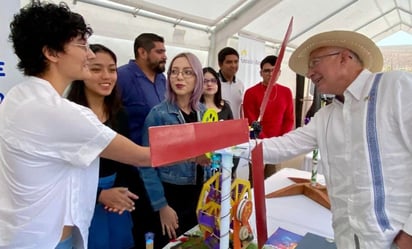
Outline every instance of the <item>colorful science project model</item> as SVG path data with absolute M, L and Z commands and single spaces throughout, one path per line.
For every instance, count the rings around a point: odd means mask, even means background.
M 191 123 L 176 125 L 158 126 L 149 128 L 149 136 L 151 155 L 151 160 L 154 167 L 162 165 L 166 165 L 173 162 L 189 159 L 204 153 L 221 149 L 227 148 L 234 145 L 249 142 L 249 134 L 247 120 L 228 120 L 226 121 L 199 123 Z M 221 193 L 220 230 L 220 239 L 219 248 L 229 248 L 230 212 L 231 170 L 232 166 L 233 154 L 227 153 L 222 153 L 223 150 L 218 152 L 222 155 L 222 174 Z
M 204 185 L 199 199 L 196 213 L 197 213 L 200 229 L 203 233 L 205 244 L 212 249 L 218 249 L 220 245 L 220 239 L 230 233 L 230 229 L 226 231 L 226 229 L 221 230 L 221 224 L 228 222 L 233 229 L 231 234 L 233 243 L 235 249 L 245 248 L 253 238 L 252 230 L 249 224 L 249 219 L 251 215 L 253 205 L 251 201 L 250 183 L 246 180 L 236 179 L 231 183 L 230 191 L 224 197 L 221 190 L 229 185 L 231 180 L 232 159 L 227 167 L 223 167 L 222 157 L 224 156 L 228 160 L 233 158 L 233 155 L 240 154 L 244 149 L 235 147 L 231 147 L 213 153 L 209 152 L 205 154 L 211 159 L 211 168 L 212 176 Z M 212 109 L 208 109 L 203 116 L 202 122 L 214 122 L 218 121 L 218 115 L 216 111 Z M 230 171 L 226 174 L 223 174 L 224 171 Z M 226 206 L 222 209 L 222 205 Z M 229 204 L 229 208 L 225 207 Z M 222 227 L 227 227 L 227 224 Z
M 204 123 L 192 123 L 176 125 L 158 126 L 149 128 L 149 136 L 152 166 L 156 167 L 195 157 L 203 153 L 213 151 L 235 145 L 240 148 L 242 144 L 249 153 L 249 130 L 247 120 L 243 119 Z M 263 160 L 262 145 L 258 143 L 252 151 L 253 176 L 254 192 L 254 198 L 258 246 L 261 248 L 267 239 L 266 210 L 264 192 Z M 220 239 L 219 248 L 229 248 L 230 210 L 230 205 L 224 203 L 230 202 L 230 198 L 223 198 L 231 195 L 231 187 L 230 181 L 222 181 L 221 188 L 221 197 L 220 226 Z M 222 153 L 222 179 L 230 179 L 232 162 L 232 155 L 229 153 Z
M 228 154 L 229 156 L 238 154 L 237 150 L 243 151 L 242 148 L 233 147 L 212 153 L 212 168 L 217 169 L 214 175 L 204 184 L 198 204 L 197 211 L 200 230 L 203 232 L 205 243 L 209 248 L 214 249 L 220 248 L 220 241 L 222 237 L 227 237 L 230 233 L 234 249 L 246 248 L 253 239 L 253 235 L 252 230 L 249 224 L 249 219 L 252 213 L 253 205 L 251 199 L 251 191 L 249 181 L 241 179 L 234 179 L 230 188 L 230 192 L 224 195 L 224 185 L 231 182 L 231 172 L 224 174 L 228 169 L 223 164 L 221 155 Z M 232 232 L 224 227 L 224 222 L 229 222 L 232 228 Z M 232 162 L 231 160 L 229 170 L 231 169 Z

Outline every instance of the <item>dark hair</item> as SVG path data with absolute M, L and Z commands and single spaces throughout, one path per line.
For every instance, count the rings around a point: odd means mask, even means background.
M 116 84 L 112 91 L 110 95 L 104 97 L 104 110 L 108 115 L 108 123 L 110 127 L 114 127 L 116 119 L 116 113 L 118 113 L 122 106 L 121 101 L 120 95 Z M 84 106 L 89 108 L 89 104 L 85 92 L 85 84 L 83 80 L 75 80 L 72 84 L 68 93 L 67 98 L 68 99 L 76 103 Z M 116 64 L 117 63 L 117 59 L 115 54 L 108 48 L 102 45 L 98 44 L 91 44 L 90 48 L 95 54 L 100 53 L 105 53 L 109 54 Z
M 236 55 L 239 59 L 239 55 L 238 53 L 234 48 L 230 47 L 226 47 L 222 49 L 221 49 L 218 54 L 218 62 L 220 66 L 224 61 L 226 57 L 226 56 L 231 55 Z
M 138 58 L 138 48 L 142 47 L 143 48 L 148 52 L 155 47 L 154 42 L 159 42 L 164 43 L 164 38 L 160 36 L 153 33 L 143 33 L 136 37 L 134 43 L 134 48 L 135 58 Z
M 69 7 L 64 3 L 57 4 L 47 3 L 43 3 L 33 0 L 29 6 L 21 9 L 19 13 L 15 15 L 10 25 L 11 32 L 8 38 L 12 41 L 15 54 L 19 57 L 18 67 L 25 75 L 32 76 L 38 76 L 45 72 L 48 66 L 47 60 L 43 53 L 45 47 L 55 52 L 64 52 L 64 46 L 74 38 L 80 35 L 82 38 L 87 39 L 92 33 L 92 29 L 86 25 L 83 17 L 79 14 L 70 11 Z
M 184 52 L 175 56 L 170 63 L 167 75 L 166 96 L 166 100 L 174 104 L 176 103 L 176 94 L 171 87 L 170 84 L 171 69 L 172 69 L 174 61 L 178 58 L 182 57 L 187 59 L 194 73 L 196 78 L 195 85 L 193 92 L 191 96 L 189 104 L 193 110 L 199 111 L 199 106 L 200 100 L 203 90 L 203 85 L 204 79 L 202 71 L 202 67 L 201 63 L 197 57 L 192 53 L 188 52 Z
M 203 74 L 204 76 L 207 72 L 212 74 L 215 79 L 217 80 L 217 84 L 218 88 L 217 91 L 214 96 L 214 104 L 218 107 L 222 108 L 223 107 L 221 89 L 221 84 L 218 73 L 211 67 L 207 67 L 203 68 Z M 200 100 L 201 104 L 205 102 L 203 93 Z
M 273 66 L 275 65 L 277 60 L 277 56 L 273 55 L 268 55 L 270 56 L 266 56 L 261 62 L 260 65 L 260 69 L 262 69 L 264 65 L 264 64 L 268 63 Z

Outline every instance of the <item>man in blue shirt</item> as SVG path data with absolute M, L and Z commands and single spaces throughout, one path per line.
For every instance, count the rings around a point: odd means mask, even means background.
M 144 33 L 135 38 L 134 47 L 135 59 L 130 60 L 129 63 L 118 68 L 118 85 L 121 92 L 123 104 L 129 115 L 131 139 L 137 144 L 141 144 L 141 130 L 147 114 L 153 106 L 160 103 L 165 98 L 166 79 L 164 74 L 166 61 L 166 51 L 163 38 L 155 34 L 149 33 Z
M 142 33 L 135 39 L 134 46 L 135 59 L 131 59 L 128 63 L 118 68 L 118 86 L 120 90 L 123 104 L 129 117 L 129 122 L 130 136 L 131 140 L 140 145 L 142 128 L 146 117 L 152 107 L 164 100 L 166 88 L 166 79 L 164 74 L 166 61 L 166 51 L 163 38 L 153 33 Z M 140 197 L 135 202 L 136 209 L 132 214 L 134 225 L 134 231 L 133 231 L 136 248 L 145 248 L 144 234 L 148 232 L 155 232 L 155 234 L 161 232 L 156 230 L 160 227 L 159 215 L 154 213 L 152 209 L 145 189 L 143 183 L 137 170 L 130 168 L 127 175 L 129 179 L 121 179 L 126 181 L 133 186 L 129 189 Z M 156 243 L 156 236 L 154 246 L 164 243 Z

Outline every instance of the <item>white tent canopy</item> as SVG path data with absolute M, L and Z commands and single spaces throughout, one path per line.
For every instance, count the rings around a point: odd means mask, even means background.
M 364 34 L 376 41 L 380 40 L 400 30 L 412 33 L 412 5 L 410 0 L 336 0 L 332 1 L 322 0 L 288 0 L 284 1 L 276 0 L 211 0 L 205 1 L 171 0 L 73 0 L 75 10 L 85 15 L 98 35 L 124 39 L 133 40 L 138 33 L 145 32 L 154 32 L 163 35 L 169 44 L 209 51 L 211 59 L 215 58 L 215 52 L 228 44 L 228 39 L 238 34 L 247 35 L 264 41 L 275 46 L 283 39 L 284 33 L 290 18 L 294 17 L 294 29 L 289 44 L 292 49 L 311 35 L 322 31 L 338 29 L 353 30 Z M 209 60 L 209 65 L 216 62 Z
M 196 54 L 204 65 L 217 68 L 217 54 L 220 49 L 226 46 L 238 48 L 238 36 L 247 37 L 264 42 L 266 54 L 277 54 L 280 43 L 283 39 L 290 19 L 294 17 L 293 31 L 288 46 L 282 66 L 282 72 L 279 82 L 289 87 L 295 94 L 295 75 L 286 65 L 291 52 L 307 38 L 319 32 L 339 29 L 356 31 L 364 34 L 377 42 L 399 31 L 403 31 L 412 34 L 412 4 L 410 0 L 292 0 L 149 0 L 66 0 L 72 10 L 83 15 L 95 32 L 90 41 L 103 43 L 115 51 L 119 59 L 119 65 L 123 64 L 133 57 L 133 42 L 136 36 L 144 32 L 157 33 L 165 38 L 168 58 L 171 58 L 179 52 L 188 50 Z M 21 6 L 26 4 L 31 0 L 21 0 Z M 247 86 L 253 85 L 257 80 L 253 82 L 245 82 Z
M 377 41 L 400 30 L 412 33 L 412 3 L 408 0 L 337 0 L 333 1 L 319 0 L 291 0 L 287 1 L 271 0 L 210 0 L 206 1 L 170 0 L 143 1 L 139 0 L 73 0 L 74 5 L 79 5 L 78 10 L 85 14 L 92 14 L 87 16 L 98 32 L 111 37 L 132 38 L 126 34 L 134 36 L 136 31 L 129 28 L 137 28 L 145 30 L 155 29 L 160 33 L 164 33 L 168 40 L 173 40 L 174 33 L 178 43 L 183 41 L 184 45 L 190 45 L 209 50 L 215 44 L 217 48 L 225 46 L 227 39 L 238 33 L 249 35 L 268 42 L 277 43 L 283 39 L 285 29 L 291 16 L 295 17 L 294 32 L 290 41 L 290 46 L 294 47 L 313 34 L 323 31 L 335 29 L 342 29 L 358 31 Z M 97 6 L 105 7 L 116 12 L 102 12 Z M 118 18 L 117 12 L 123 12 L 123 18 Z M 180 40 L 178 35 L 183 35 L 186 40 Z M 208 38 L 213 35 L 213 40 L 204 38 Z M 149 22 L 149 26 L 145 25 Z
M 266 54 L 277 54 L 277 49 L 284 36 L 290 17 L 294 17 L 293 33 L 288 44 L 289 48 L 285 56 L 280 82 L 284 82 L 294 90 L 294 74 L 288 71 L 286 64 L 292 50 L 310 36 L 323 31 L 340 29 L 357 31 L 371 38 L 376 42 L 396 32 L 401 30 L 412 34 L 412 5 L 410 0 L 336 0 L 332 1 L 324 0 L 211 0 L 206 1 L 180 0 L 73 0 L 69 5 L 73 10 L 82 14 L 95 31 L 95 36 L 105 41 L 115 42 L 123 45 L 113 49 L 119 54 L 121 64 L 131 57 L 133 53 L 131 44 L 136 36 L 143 32 L 151 32 L 156 33 L 164 37 L 168 46 L 168 57 L 173 56 L 173 49 L 193 50 L 205 65 L 217 66 L 217 53 L 222 47 L 229 46 L 236 48 L 238 34 L 266 42 Z

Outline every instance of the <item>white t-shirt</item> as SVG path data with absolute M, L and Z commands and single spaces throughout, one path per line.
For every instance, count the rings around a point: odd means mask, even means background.
M 221 88 L 222 98 L 228 102 L 231 108 L 234 118 L 234 119 L 238 119 L 240 118 L 241 106 L 243 102 L 243 97 L 245 89 L 244 90 L 244 85 L 238 78 L 233 82 L 226 82 L 220 75 L 221 84 L 222 90 Z
M 87 248 L 88 229 L 94 210 L 98 178 L 98 156 L 117 134 L 101 123 L 90 109 L 80 106 L 61 97 L 47 81 L 34 77 L 29 77 L 29 79 L 11 89 L 0 107 L 0 248 L 39 249 L 54 249 L 59 242 L 64 224 L 77 226 L 73 234 L 75 248 Z

